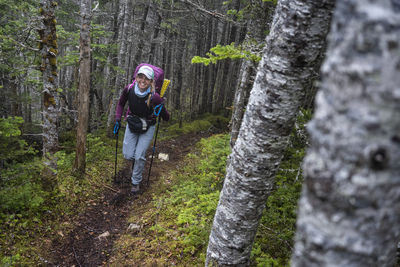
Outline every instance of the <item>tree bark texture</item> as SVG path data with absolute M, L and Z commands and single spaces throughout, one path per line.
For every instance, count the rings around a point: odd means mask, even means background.
M 239 77 L 236 90 L 234 92 L 233 109 L 231 119 L 231 133 L 230 144 L 232 148 L 237 140 L 244 113 L 244 111 L 248 101 L 249 94 L 254 83 L 258 62 L 247 61 L 243 60 L 240 68 Z M 257 55 L 262 56 L 262 44 L 265 44 L 265 32 L 269 29 L 271 14 L 273 10 L 273 7 L 271 3 L 263 3 L 258 7 L 252 9 L 254 10 L 247 24 L 247 29 L 243 44 L 244 48 Z
M 41 58 L 41 62 L 40 69 L 42 73 L 43 89 L 42 116 L 43 138 L 43 154 L 47 168 L 49 174 L 54 174 L 57 166 L 56 159 L 54 158 L 54 154 L 58 149 L 58 137 L 57 126 L 59 99 L 57 91 L 58 87 L 57 60 L 58 46 L 57 41 L 56 26 L 55 9 L 58 4 L 54 1 L 50 1 L 42 0 L 40 3 L 40 11 L 42 22 L 38 31 L 40 37 L 39 46 Z
M 231 147 L 235 147 L 234 146 L 239 134 L 240 127 L 247 102 L 248 96 L 253 84 L 255 75 L 255 71 L 257 63 L 248 61 L 243 61 L 241 67 L 240 78 L 238 87 L 235 92 L 235 96 L 234 101 L 233 110 L 231 118 L 231 134 L 230 143 Z
M 118 41 L 119 49 L 118 54 L 115 62 L 119 69 L 119 73 L 117 70 L 115 82 L 113 85 L 114 91 L 111 102 L 110 110 L 107 122 L 107 128 L 111 127 L 115 121 L 115 109 L 119 99 L 122 90 L 127 83 L 123 77 L 130 77 L 131 79 L 132 76 L 128 74 L 125 76 L 123 70 L 127 71 L 128 67 L 125 63 L 126 59 L 125 58 L 127 51 L 127 37 L 129 30 L 129 14 L 127 14 L 131 11 L 127 9 L 128 0 L 120 0 L 120 7 L 119 14 L 117 19 L 119 27 L 117 28 L 119 33 L 118 34 L 117 43 Z M 127 81 L 130 82 L 130 79 Z
M 267 199 L 273 187 L 275 173 L 279 165 L 297 114 L 305 91 L 304 85 L 318 66 L 314 64 L 324 45 L 334 4 L 333 0 L 296 1 L 290 0 L 283 0 L 278 2 L 272 26 L 249 100 L 239 135 L 230 157 L 230 162 L 211 231 L 207 253 L 206 266 L 213 265 L 223 266 L 228 265 L 245 266 L 249 264 L 250 253 L 259 221 Z
M 308 127 L 311 138 L 311 145 L 303 164 L 305 181 L 299 206 L 295 251 L 292 257 L 293 266 L 395 266 L 397 244 L 400 237 L 400 90 L 400 7 L 399 2 L 387 0 L 375 1 L 352 0 L 348 1 L 340 0 L 337 4 L 332 25 L 327 57 L 322 69 L 322 88 L 317 95 L 316 112 Z
M 77 132 L 76 147 L 75 168 L 79 174 L 83 174 L 85 172 L 86 160 L 86 145 L 89 116 L 89 103 L 90 81 L 90 46 L 91 8 L 91 0 L 81 0 L 81 12 L 80 10 L 81 18 L 80 45 L 80 61 L 79 70 L 80 74 L 79 79 L 79 98 L 78 117 Z

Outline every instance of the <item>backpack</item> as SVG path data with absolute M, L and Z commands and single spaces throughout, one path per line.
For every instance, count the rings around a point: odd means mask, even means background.
M 152 68 L 154 72 L 155 88 L 156 92 L 159 94 L 160 94 L 164 79 L 164 73 L 163 69 L 160 68 L 150 64 L 144 63 L 140 63 L 136 68 L 133 75 L 132 80 L 133 81 L 129 88 L 130 89 L 132 88 L 135 82 L 135 79 L 140 67 L 144 66 L 148 66 Z

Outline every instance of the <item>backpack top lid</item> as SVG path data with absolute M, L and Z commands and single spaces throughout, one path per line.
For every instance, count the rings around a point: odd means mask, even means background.
M 146 63 L 140 63 L 136 68 L 132 79 L 133 81 L 130 87 L 130 89 L 133 85 L 135 81 L 135 79 L 140 68 L 140 67 L 144 66 L 148 66 L 152 68 L 154 72 L 155 88 L 156 92 L 160 94 L 160 93 L 164 79 L 164 71 L 160 68 L 150 64 Z

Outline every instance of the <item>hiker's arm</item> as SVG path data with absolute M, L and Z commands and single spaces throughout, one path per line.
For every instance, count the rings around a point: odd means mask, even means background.
M 115 118 L 117 121 L 121 119 L 124 108 L 125 105 L 128 99 L 129 89 L 128 91 L 129 87 L 130 86 L 126 86 L 122 92 L 116 107 Z
M 161 117 L 164 121 L 168 121 L 170 116 L 168 112 L 165 107 L 165 105 L 161 111 L 160 115 Z

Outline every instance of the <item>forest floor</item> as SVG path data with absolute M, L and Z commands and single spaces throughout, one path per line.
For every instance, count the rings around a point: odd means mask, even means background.
M 130 183 L 131 165 L 127 160 L 123 168 L 119 171 L 115 180 L 111 186 L 105 185 L 103 194 L 97 199 L 89 201 L 86 209 L 76 216 L 63 219 L 63 224 L 69 228 L 68 233 L 58 232 L 47 246 L 47 262 L 53 266 L 117 266 L 114 262 L 121 262 L 120 259 L 115 259 L 116 254 L 121 255 L 121 251 L 117 253 L 114 244 L 120 236 L 129 232 L 134 235 L 139 233 L 128 229 L 130 224 L 128 220 L 132 215 L 139 216 L 151 202 L 154 194 L 162 181 L 164 175 L 177 168 L 185 156 L 201 138 L 211 136 L 209 132 L 194 134 L 189 134 L 165 141 L 158 142 L 149 183 L 147 184 L 148 169 L 152 147 L 148 149 L 148 158 L 143 176 L 140 194 L 134 195 L 130 193 Z M 169 161 L 161 161 L 156 157 L 161 152 L 169 155 Z M 135 262 L 134 266 L 148 266 L 142 262 Z M 138 250 L 141 244 L 136 244 Z M 148 235 L 149 239 L 154 238 Z M 130 259 L 130 266 L 133 259 Z M 147 227 L 142 225 L 139 227 Z

